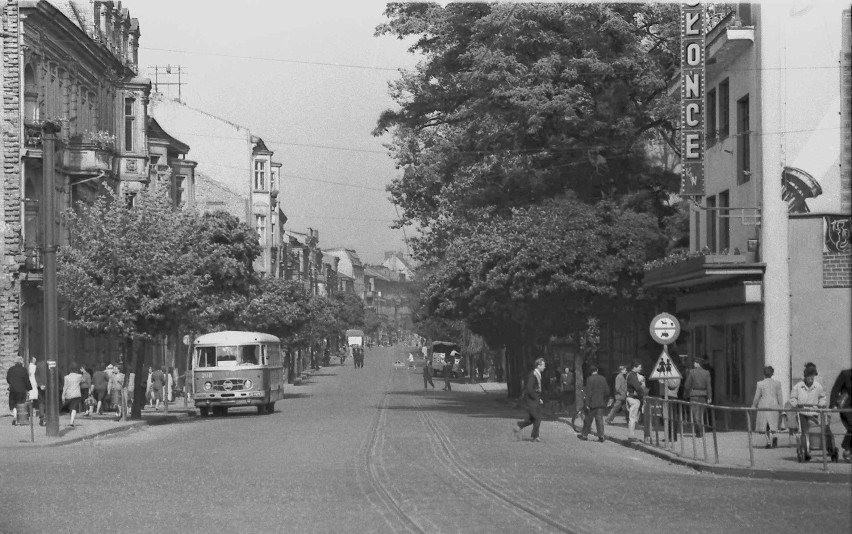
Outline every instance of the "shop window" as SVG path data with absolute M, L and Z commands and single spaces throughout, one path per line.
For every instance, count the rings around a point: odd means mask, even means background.
M 731 325 L 725 325 L 726 361 L 725 386 L 724 390 L 728 401 L 735 403 L 743 403 L 745 400 L 745 381 L 744 348 L 744 323 L 738 323 Z

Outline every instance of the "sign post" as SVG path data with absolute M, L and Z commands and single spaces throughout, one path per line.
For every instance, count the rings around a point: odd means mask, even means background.
M 652 319 L 650 327 L 650 334 L 655 341 L 663 346 L 663 351 L 660 355 L 650 375 L 649 380 L 669 381 L 682 378 L 681 374 L 673 363 L 668 351 L 668 345 L 676 341 L 680 333 L 680 322 L 673 316 L 663 312 Z M 668 388 L 663 386 L 664 408 L 663 412 L 664 432 L 666 439 L 666 447 L 673 446 L 669 431 L 669 418 L 666 412 L 669 408 L 668 401 Z

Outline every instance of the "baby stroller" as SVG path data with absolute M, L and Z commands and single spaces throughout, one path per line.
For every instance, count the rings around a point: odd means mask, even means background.
M 824 451 L 833 463 L 837 463 L 839 456 L 838 450 L 834 443 L 833 435 L 830 429 L 830 414 L 819 414 L 811 412 L 796 412 L 799 430 L 796 435 L 797 445 L 797 462 L 809 462 L 813 451 Z M 823 448 L 823 438 L 826 442 Z

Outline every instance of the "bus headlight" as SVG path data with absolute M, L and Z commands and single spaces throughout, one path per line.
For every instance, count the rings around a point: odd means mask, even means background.
M 213 386 L 211 382 L 210 383 L 209 381 L 204 383 L 204 389 L 207 391 L 211 390 Z
M 253 385 L 252 381 L 249 379 L 247 379 L 244 383 L 244 389 L 251 389 Z

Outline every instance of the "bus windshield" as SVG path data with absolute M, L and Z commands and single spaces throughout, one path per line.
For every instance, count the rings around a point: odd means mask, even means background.
M 237 346 L 201 347 L 196 348 L 197 360 L 197 367 L 227 367 L 239 365 L 258 365 L 258 351 L 256 345 L 239 345 Z

